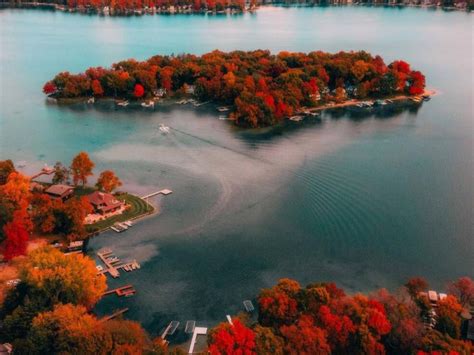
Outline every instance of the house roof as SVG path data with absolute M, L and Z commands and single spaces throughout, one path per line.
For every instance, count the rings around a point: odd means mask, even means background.
M 74 188 L 71 186 L 59 184 L 57 185 L 53 185 L 46 189 L 45 192 L 52 195 L 61 196 L 66 193 L 73 190 Z
M 87 196 L 89 200 L 90 203 L 96 208 L 105 212 L 118 207 L 122 205 L 124 203 L 123 202 L 115 198 L 112 194 L 96 191 Z

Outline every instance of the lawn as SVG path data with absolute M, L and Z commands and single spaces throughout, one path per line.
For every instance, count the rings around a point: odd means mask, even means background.
M 100 231 L 107 228 L 111 226 L 117 222 L 121 222 L 137 218 L 137 217 L 149 214 L 153 212 L 154 208 L 139 197 L 126 193 L 116 194 L 116 197 L 121 200 L 126 202 L 130 207 L 123 213 L 119 215 L 86 226 L 87 231 L 91 233 Z

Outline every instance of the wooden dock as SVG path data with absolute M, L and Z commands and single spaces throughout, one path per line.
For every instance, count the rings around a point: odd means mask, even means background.
M 104 292 L 102 296 L 110 295 L 111 294 L 115 293 L 116 295 L 120 297 L 123 296 L 128 297 L 133 296 L 136 292 L 136 291 L 133 286 L 134 285 L 128 285 L 124 286 Z
M 128 311 L 129 309 L 130 308 L 126 308 L 119 310 L 108 316 L 102 318 L 100 321 L 103 322 L 110 320 L 117 317 L 118 316 Z
M 30 177 L 30 180 L 33 180 L 43 175 L 50 175 L 54 173 L 54 168 L 44 167 L 40 172 Z
M 195 327 L 193 333 L 192 339 L 191 340 L 190 347 L 188 353 L 191 354 L 194 352 L 194 349 L 198 334 L 199 335 L 206 335 L 207 333 L 207 328 L 203 327 Z
M 171 194 L 173 191 L 169 189 L 162 189 L 162 190 L 151 193 L 140 198 L 145 199 L 147 199 L 151 197 L 155 196 L 159 194 L 166 195 L 164 196 Z
M 104 274 L 108 273 L 114 278 L 119 278 L 120 274 L 119 270 L 123 270 L 127 272 L 133 271 L 139 269 L 140 269 L 140 265 L 135 259 L 131 262 L 120 263 L 120 260 L 116 257 L 114 257 L 110 249 L 106 248 L 107 249 L 103 249 L 97 253 L 98 256 L 104 264 L 105 268 L 97 273 L 100 274 Z

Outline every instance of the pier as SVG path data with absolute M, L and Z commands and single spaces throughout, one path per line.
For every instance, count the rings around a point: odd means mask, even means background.
M 171 194 L 173 191 L 169 189 L 162 189 L 162 190 L 151 193 L 140 198 L 144 199 L 144 200 L 157 195 L 159 194 L 166 195 L 164 196 Z
M 109 295 L 114 293 L 118 296 L 120 297 L 123 296 L 128 297 L 133 296 L 136 292 L 136 291 L 133 286 L 134 285 L 127 285 L 115 289 L 109 290 L 108 290 L 101 295 L 104 296 Z
M 199 335 L 206 335 L 207 333 L 207 328 L 203 327 L 195 327 L 193 333 L 192 339 L 191 340 L 190 347 L 188 353 L 191 354 L 194 352 L 194 349 L 198 334 Z
M 50 175 L 54 173 L 54 168 L 51 168 L 46 166 L 42 168 L 40 172 L 30 177 L 30 180 L 33 180 L 43 175 Z
M 120 263 L 120 259 L 112 254 L 112 250 L 106 248 L 96 253 L 105 266 L 105 267 L 97 273 L 99 274 L 104 274 L 108 273 L 114 278 L 119 278 L 120 274 L 119 270 L 122 269 L 127 272 L 135 270 L 140 269 L 140 265 L 135 259 L 131 262 Z
M 130 308 L 126 308 L 119 310 L 110 315 L 103 318 L 99 321 L 104 322 L 110 320 L 117 317 L 118 316 L 128 311 L 129 309 Z

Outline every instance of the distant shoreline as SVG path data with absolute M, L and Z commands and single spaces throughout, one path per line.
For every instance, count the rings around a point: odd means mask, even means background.
M 277 2 L 269 3 L 262 3 L 255 7 L 243 9 L 227 6 L 219 10 L 203 8 L 198 10 L 194 9 L 191 4 L 181 6 L 153 7 L 133 8 L 121 10 L 111 10 L 106 7 L 97 9 L 90 6 L 69 8 L 68 6 L 54 3 L 26 2 L 14 3 L 0 1 L 0 9 L 37 9 L 62 12 L 112 17 L 126 17 L 150 15 L 208 15 L 212 16 L 241 15 L 245 13 L 255 13 L 261 8 L 277 7 L 286 8 L 347 7 L 375 7 L 398 8 L 408 8 L 439 9 L 445 11 L 457 11 L 472 12 L 474 7 L 467 2 L 460 3 L 460 6 L 445 6 L 434 3 L 429 4 L 407 3 L 349 3 L 345 1 L 342 3 L 330 3 L 326 5 L 315 3 L 289 3 L 289 4 Z

